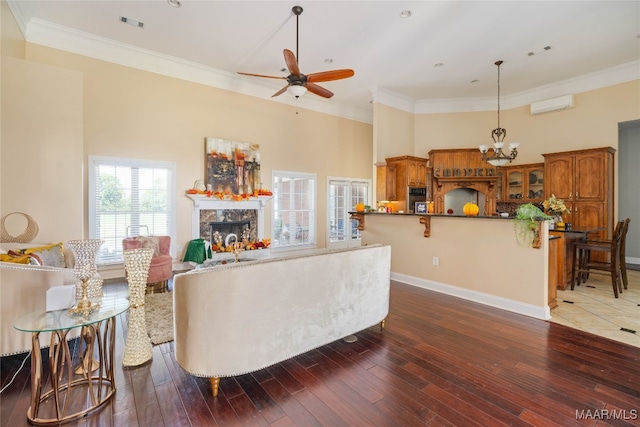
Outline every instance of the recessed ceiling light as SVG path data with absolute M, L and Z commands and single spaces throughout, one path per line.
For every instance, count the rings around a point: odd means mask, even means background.
M 180 8 L 181 6 L 181 5 L 180 1 L 176 0 L 167 0 L 167 3 L 171 6 L 176 8 Z
M 412 13 L 411 10 L 404 10 L 400 12 L 399 16 L 402 18 L 407 18 L 411 17 Z
M 142 28 L 144 27 L 144 23 L 139 21 L 133 20 L 133 19 L 122 16 L 120 16 L 120 21 L 127 24 L 135 27 Z

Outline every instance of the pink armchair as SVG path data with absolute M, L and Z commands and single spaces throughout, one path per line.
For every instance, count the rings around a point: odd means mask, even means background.
M 168 280 L 172 278 L 173 274 L 172 266 L 173 262 L 170 252 L 170 248 L 171 240 L 170 236 L 138 236 L 136 237 L 128 237 L 123 240 L 123 250 L 136 249 L 136 248 L 149 247 L 154 249 L 154 254 L 152 258 L 147 281 L 147 293 L 162 292 L 167 290 Z

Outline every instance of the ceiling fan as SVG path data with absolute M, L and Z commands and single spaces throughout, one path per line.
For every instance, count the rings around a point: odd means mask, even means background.
M 306 90 L 324 98 L 330 98 L 335 94 L 315 83 L 344 79 L 351 77 L 355 74 L 352 69 L 342 69 L 319 72 L 306 75 L 301 73 L 299 68 L 297 59 L 298 47 L 298 24 L 299 17 L 303 11 L 303 8 L 299 6 L 293 6 L 292 11 L 296 16 L 296 55 L 290 49 L 284 49 L 284 59 L 290 74 L 286 77 L 271 76 L 258 74 L 239 72 L 239 74 L 258 77 L 278 79 L 286 79 L 288 84 L 271 96 L 273 97 L 278 96 L 288 90 L 297 98 L 305 93 Z

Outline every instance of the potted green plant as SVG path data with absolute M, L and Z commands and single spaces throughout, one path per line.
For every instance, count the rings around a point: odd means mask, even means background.
M 548 215 L 547 215 L 539 208 L 531 203 L 527 203 L 521 205 L 517 210 L 515 215 L 514 228 L 518 244 L 524 246 L 529 246 L 535 248 L 540 248 L 540 222 L 546 220 L 550 220 L 554 218 Z

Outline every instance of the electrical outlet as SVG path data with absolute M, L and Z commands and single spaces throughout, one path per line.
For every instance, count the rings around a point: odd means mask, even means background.
M 439 264 L 439 258 L 437 257 L 433 257 L 433 264 L 434 266 L 438 266 Z

